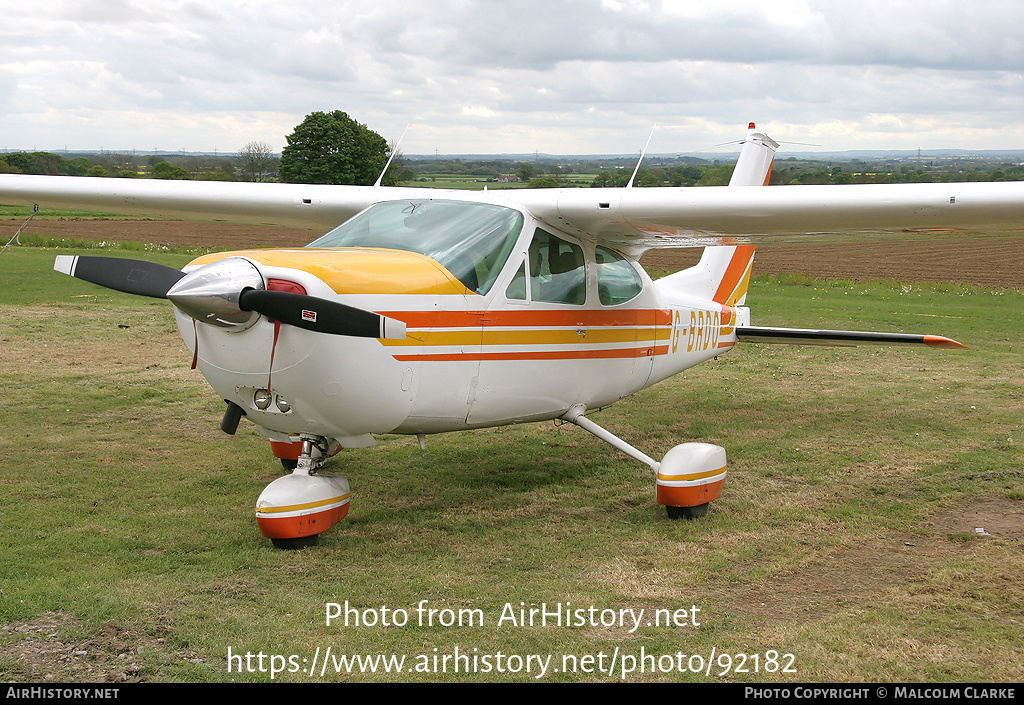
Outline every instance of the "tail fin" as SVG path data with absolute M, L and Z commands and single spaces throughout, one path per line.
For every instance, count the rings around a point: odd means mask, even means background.
M 742 306 L 745 302 L 755 247 L 748 245 L 706 247 L 698 264 L 688 269 L 658 280 L 658 285 L 672 290 L 710 300 L 729 307 Z M 769 184 L 775 152 L 780 145 L 762 132 L 751 122 L 748 126 L 747 134 L 729 186 L 760 186 Z
M 730 307 L 740 306 L 744 304 L 747 292 L 755 247 L 750 245 L 738 246 L 711 246 L 705 247 L 700 261 L 694 266 L 658 280 L 658 286 L 705 300 L 711 300 Z
M 715 302 L 729 306 L 739 306 L 745 303 L 755 250 L 753 245 L 724 247 L 707 247 L 698 266 L 707 260 L 706 265 L 712 273 L 712 280 L 719 283 L 712 298 Z
M 716 272 L 724 267 L 723 273 L 719 279 L 719 285 L 713 297 L 714 301 L 729 306 L 739 306 L 744 304 L 755 250 L 754 246 L 737 246 L 733 247 L 707 247 L 702 257 L 701 264 L 708 260 L 707 266 Z M 729 186 L 748 186 L 769 185 L 775 153 L 780 145 L 758 129 L 751 121 Z
M 755 125 L 752 121 L 748 127 L 747 135 L 742 144 L 743 146 L 730 182 L 729 186 L 750 186 L 769 185 L 775 152 L 780 145 L 762 132 L 756 129 Z

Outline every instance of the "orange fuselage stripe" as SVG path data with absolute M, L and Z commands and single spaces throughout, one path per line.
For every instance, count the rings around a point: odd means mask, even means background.
M 637 348 L 557 351 L 486 352 L 481 351 L 454 353 L 432 353 L 401 355 L 393 355 L 394 359 L 401 361 L 472 361 L 495 360 L 558 360 L 591 359 L 634 358 L 668 354 L 668 345 Z
M 451 311 L 379 311 L 381 315 L 404 321 L 409 328 L 464 328 L 485 326 L 490 327 L 525 327 L 540 328 L 547 327 L 624 326 L 670 326 L 672 319 L 672 311 L 659 309 L 638 309 L 614 311 L 606 310 L 538 310 Z
M 400 341 L 381 340 L 385 346 L 434 348 L 443 347 L 463 347 L 461 351 L 429 352 L 402 354 L 393 352 L 394 359 L 402 361 L 552 360 L 633 358 L 667 354 L 671 329 L 672 311 L 659 309 L 609 310 L 561 310 L 523 310 L 423 312 L 391 311 L 381 314 L 406 322 L 410 329 L 407 339 Z M 498 347 L 570 346 L 569 350 L 493 350 Z M 596 347 L 617 344 L 625 347 Z
M 489 328 L 477 329 L 411 331 L 404 340 L 381 339 L 381 343 L 388 347 L 395 346 L 443 346 L 476 345 L 492 346 L 501 345 L 509 346 L 522 345 L 566 345 L 632 343 L 636 344 L 640 341 L 667 341 L 671 335 L 670 328 L 656 329 L 605 328 L 573 329 L 497 329 Z

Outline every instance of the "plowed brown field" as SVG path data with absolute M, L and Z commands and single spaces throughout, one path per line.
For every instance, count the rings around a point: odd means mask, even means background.
M 949 282 L 1018 289 L 1024 288 L 1024 234 L 992 236 L 980 234 L 938 234 L 910 235 L 869 242 L 787 243 L 760 245 L 755 261 L 755 273 L 796 273 L 823 279 L 890 280 L 907 283 L 922 282 Z M 25 230 L 49 236 L 104 241 L 134 241 L 174 247 L 187 246 L 239 249 L 304 245 L 319 235 L 317 231 L 232 224 L 170 220 L 69 219 L 33 221 Z M 666 270 L 677 270 L 693 264 L 700 255 L 700 248 L 649 251 L 641 260 L 644 264 Z M 0 243 L 9 240 L 21 225 L 21 220 L 0 221 Z

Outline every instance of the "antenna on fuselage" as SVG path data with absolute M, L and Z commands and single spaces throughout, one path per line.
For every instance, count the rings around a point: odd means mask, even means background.
M 393 149 L 382 171 L 374 184 L 375 188 L 381 186 L 384 177 L 394 157 L 398 152 L 400 146 L 410 126 L 411 125 L 407 125 L 400 138 Z
M 657 125 L 652 126 L 652 130 L 645 145 L 632 175 L 625 188 L 629 188 L 633 187 L 634 181 L 653 135 L 656 129 Z

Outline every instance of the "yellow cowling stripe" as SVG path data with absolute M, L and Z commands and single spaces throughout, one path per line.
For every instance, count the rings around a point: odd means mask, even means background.
M 343 248 L 327 249 L 298 249 L 254 250 L 217 253 L 202 256 L 192 261 L 189 265 L 204 265 L 233 256 L 245 257 L 265 266 L 297 269 L 318 277 L 339 294 L 446 294 L 463 295 L 473 293 L 436 261 L 423 255 L 405 251 L 371 248 Z

